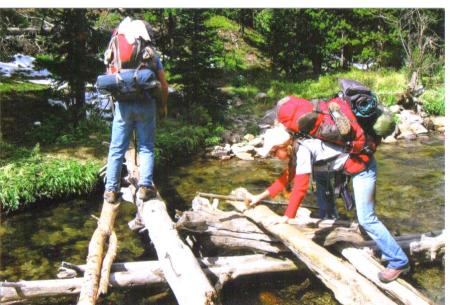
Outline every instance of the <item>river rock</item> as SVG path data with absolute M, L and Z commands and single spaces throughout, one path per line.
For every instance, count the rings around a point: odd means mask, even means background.
M 435 117 L 431 117 L 431 119 L 436 129 L 440 128 L 441 127 L 445 127 L 445 117 L 443 116 L 437 116 Z
M 263 145 L 263 141 L 262 137 L 257 137 L 253 139 L 254 140 L 249 141 L 249 145 L 253 146 L 254 147 L 259 147 Z
M 407 123 L 411 124 L 414 123 L 418 123 L 422 124 L 423 122 L 423 118 L 419 115 L 415 113 L 411 110 L 403 110 L 400 114 L 399 116 L 402 123 Z
M 382 142 L 385 143 L 396 143 L 397 141 L 397 139 L 392 135 L 391 135 L 387 137 L 382 139 Z
M 426 134 L 428 133 L 428 131 L 422 124 L 418 123 L 414 123 L 410 125 L 411 132 L 412 131 L 415 135 L 419 135 Z
M 209 154 L 211 157 L 221 159 L 226 156 L 229 156 L 231 152 L 231 148 L 229 144 L 224 145 L 226 146 L 214 146 L 212 150 Z
M 249 153 L 245 152 L 240 152 L 235 154 L 236 157 L 242 160 L 249 161 L 250 161 L 254 160 L 253 156 Z
M 400 112 L 402 108 L 400 105 L 396 104 L 397 105 L 393 105 L 389 107 L 389 111 L 393 113 L 400 113 Z
M 232 153 L 236 155 L 236 156 L 241 153 L 249 153 L 254 151 L 255 150 L 254 146 L 242 143 L 232 144 L 231 149 Z
M 243 137 L 245 141 L 249 142 L 253 140 L 254 138 L 255 140 L 255 136 L 251 134 L 247 134 Z
M 256 100 L 260 100 L 265 99 L 269 96 L 267 94 L 263 92 L 259 92 L 255 97 Z

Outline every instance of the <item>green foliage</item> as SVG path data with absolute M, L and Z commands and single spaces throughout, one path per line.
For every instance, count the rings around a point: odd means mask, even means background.
M 18 148 L 17 153 L 11 154 L 11 146 L 2 143 L 2 149 L 6 147 L 9 152 L 2 156 L 0 171 L 0 201 L 2 208 L 5 212 L 11 212 L 36 201 L 48 198 L 61 198 L 91 192 L 98 181 L 98 177 L 97 173 L 100 167 L 99 163 L 91 162 L 83 163 L 73 160 L 65 160 L 52 158 L 42 155 L 38 145 L 32 151 L 26 151 Z
M 433 90 L 426 90 L 424 94 L 420 98 L 422 99 L 423 103 L 424 110 L 429 114 L 434 115 L 444 116 L 445 114 L 445 87 L 442 85 L 437 88 Z
M 239 25 L 227 18 L 228 17 L 218 15 L 214 15 L 205 21 L 205 25 L 208 27 L 215 29 L 225 30 L 234 31 L 238 31 L 239 29 Z
M 22 92 L 47 90 L 48 86 L 40 84 L 36 84 L 28 82 L 24 82 L 19 80 L 15 80 L 14 78 L 4 78 L 0 76 L 0 93 Z
M 155 152 L 156 159 L 158 166 L 163 166 L 177 162 L 189 160 L 188 159 L 192 156 L 202 150 L 205 146 L 216 145 L 220 142 L 220 138 L 224 130 L 222 126 L 216 126 L 211 123 L 201 126 L 193 125 L 183 121 L 171 120 L 165 120 L 162 125 L 158 127 L 158 131 L 156 135 Z

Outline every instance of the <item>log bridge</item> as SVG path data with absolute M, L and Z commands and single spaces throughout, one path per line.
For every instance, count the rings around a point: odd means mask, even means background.
M 137 217 L 129 223 L 131 229 L 142 232 L 147 231 L 159 261 L 113 263 L 116 254 L 117 240 L 113 227 L 119 205 L 104 203 L 97 227 L 89 244 L 88 255 L 85 265 L 62 264 L 57 280 L 6 282 L 0 283 L 0 304 L 11 304 L 37 298 L 80 294 L 77 305 L 94 304 L 100 296 L 107 293 L 109 287 L 155 286 L 163 288 L 169 285 L 179 305 L 207 305 L 220 304 L 220 290 L 226 283 L 243 275 L 270 273 L 280 276 L 286 272 L 301 272 L 308 268 L 333 292 L 336 299 L 342 304 L 435 304 L 401 278 L 387 285 L 377 280 L 377 273 L 383 268 L 377 258 L 377 249 L 374 243 L 365 239 L 357 224 L 340 220 L 334 221 L 311 218 L 308 210 L 303 208 L 302 217 L 287 224 L 272 224 L 271 219 L 278 216 L 263 204 L 250 209 L 241 198 L 245 198 L 246 189 L 237 189 L 229 196 L 206 194 L 196 196 L 192 203 L 192 210 L 184 212 L 175 224 L 167 213 L 166 205 L 159 194 L 153 199 L 143 202 L 136 198 L 136 193 L 139 169 L 135 150 L 127 151 L 126 160 L 129 186 L 122 189 L 124 200 L 135 203 L 137 207 Z M 445 231 L 395 237 L 414 262 L 443 260 L 445 249 Z M 260 254 L 219 257 L 208 257 L 208 249 L 246 250 Z M 234 207 L 235 211 L 224 211 L 219 209 L 219 198 Z M 328 251 L 330 247 L 338 251 L 339 257 Z

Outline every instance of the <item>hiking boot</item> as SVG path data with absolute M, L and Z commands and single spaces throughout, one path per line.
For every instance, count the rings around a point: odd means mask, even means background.
M 148 200 L 156 197 L 156 190 L 154 186 L 148 186 L 150 187 L 144 186 L 140 186 L 138 192 L 138 198 L 142 200 L 142 201 L 146 201 Z
M 397 279 L 400 275 L 405 273 L 406 274 L 410 269 L 409 265 L 407 265 L 404 267 L 399 269 L 395 269 L 387 268 L 382 271 L 378 273 L 378 277 L 380 281 L 384 283 L 388 283 L 393 281 Z
M 333 102 L 332 102 L 327 106 L 330 111 L 332 117 L 339 131 L 340 135 L 345 136 L 349 134 L 351 130 L 351 125 L 349 119 L 340 111 L 340 107 L 337 103 Z
M 105 190 L 103 197 L 105 201 L 112 204 L 113 203 L 117 203 L 119 201 L 119 197 L 120 197 L 118 192 Z

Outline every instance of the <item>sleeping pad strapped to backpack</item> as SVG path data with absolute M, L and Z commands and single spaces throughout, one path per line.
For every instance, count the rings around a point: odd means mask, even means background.
M 107 74 L 98 76 L 96 86 L 99 91 L 103 93 L 108 93 L 114 96 L 118 101 L 137 100 L 147 99 L 152 94 L 152 90 L 159 89 L 160 84 L 156 76 L 156 53 L 151 44 L 151 29 L 148 23 L 138 20 L 132 20 L 129 18 L 125 18 L 114 32 L 107 49 L 104 54 L 105 58 L 105 63 L 108 67 Z

